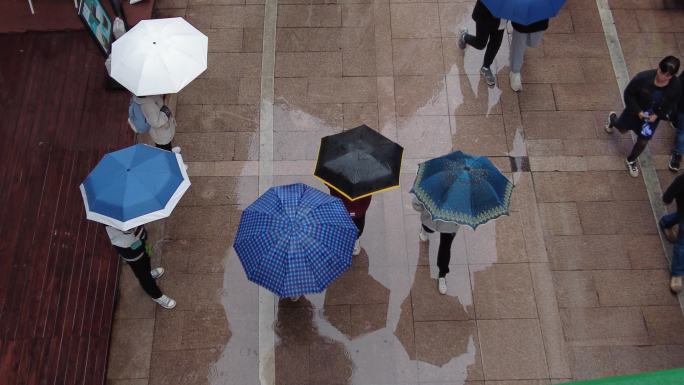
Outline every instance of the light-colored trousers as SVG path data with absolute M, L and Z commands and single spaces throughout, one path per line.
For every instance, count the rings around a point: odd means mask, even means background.
M 510 60 L 511 72 L 520 73 L 524 58 L 524 54 L 527 47 L 535 47 L 541 42 L 544 31 L 540 31 L 531 33 L 524 33 L 513 30 L 510 52 Z

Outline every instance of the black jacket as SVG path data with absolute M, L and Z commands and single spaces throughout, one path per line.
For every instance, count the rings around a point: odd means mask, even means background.
M 677 211 L 682 219 L 684 216 L 684 174 L 681 174 L 675 178 L 671 184 L 664 193 L 662 198 L 664 203 L 669 204 L 674 200 L 676 200 L 677 206 Z
M 544 31 L 548 29 L 549 23 L 549 19 L 544 19 L 539 21 L 538 21 L 528 25 L 519 24 L 514 22 L 511 22 L 513 29 L 518 32 L 523 33 L 532 33 L 537 32 Z
M 472 15 L 472 19 L 478 24 L 485 26 L 489 30 L 498 30 L 500 19 L 493 16 L 489 9 L 481 2 L 483 1 L 478 0 L 475 5 Z
M 667 86 L 660 88 L 655 86 L 654 82 L 656 74 L 656 69 L 639 72 L 629 83 L 624 92 L 624 101 L 627 109 L 630 113 L 637 114 L 641 111 L 646 111 L 652 109 L 652 96 L 653 92 L 659 89 L 663 91 L 663 95 L 660 103 L 653 108 L 653 112 L 660 118 L 665 118 L 672 117 L 676 109 L 681 93 L 680 81 L 670 81 Z

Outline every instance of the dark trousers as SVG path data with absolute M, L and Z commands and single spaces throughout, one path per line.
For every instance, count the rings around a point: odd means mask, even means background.
M 150 274 L 151 268 L 151 261 L 146 251 L 142 257 L 135 261 L 126 261 L 131 268 L 134 274 L 137 278 L 144 291 L 154 299 L 159 299 L 163 294 Z
M 361 236 L 364 230 L 365 224 L 365 216 L 357 218 L 352 218 L 352 219 L 356 226 L 358 230 L 357 239 Z
M 483 67 L 489 68 L 493 62 L 500 47 L 501 46 L 505 30 L 492 29 L 476 23 L 476 36 L 466 34 L 465 39 L 466 43 L 479 50 L 486 48 L 483 61 Z
M 651 137 L 649 138 L 644 137 L 639 134 L 641 130 L 642 121 L 634 114 L 626 110 L 624 110 L 620 115 L 615 125 L 616 128 L 623 134 L 629 131 L 633 131 L 637 136 L 637 141 L 634 145 L 627 159 L 630 162 L 634 162 L 646 147 Z M 653 130 L 658 126 L 660 118 L 652 124 Z
M 451 246 L 456 234 L 454 233 L 440 233 L 440 241 L 439 245 L 437 261 L 437 265 L 439 270 L 439 277 L 445 277 L 449 272 L 449 266 L 451 255 Z M 434 230 L 431 229 L 424 225 L 422 225 L 424 230 L 429 233 L 434 233 Z
M 163 149 L 169 151 L 173 150 L 172 149 L 172 142 L 170 142 L 169 143 L 162 145 L 154 143 L 157 148 Z

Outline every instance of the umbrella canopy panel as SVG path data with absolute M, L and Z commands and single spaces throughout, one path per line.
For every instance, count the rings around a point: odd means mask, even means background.
M 419 165 L 418 173 L 411 192 L 415 194 L 417 199 L 423 204 L 431 215 L 433 220 L 458 223 L 475 227 L 497 217 L 508 213 L 513 185 L 486 157 L 477 157 L 458 151 L 447 155 L 430 160 Z
M 401 146 L 365 125 L 356 128 L 322 138 L 318 158 L 314 175 L 330 186 L 334 188 L 351 200 L 357 199 L 380 191 L 399 186 L 399 177 L 403 150 Z
M 357 232 L 356 228 L 340 199 L 331 196 L 304 184 L 299 183 L 291 185 L 272 187 L 243 211 L 234 246 L 248 279 L 283 297 L 320 292 L 351 266 L 351 256 Z
M 556 16 L 565 2 L 565 0 L 482 0 L 486 6 L 494 16 L 521 24 L 526 25 L 545 19 L 551 18 Z
M 143 20 L 113 43 L 111 57 L 111 76 L 135 95 L 142 96 L 172 93 L 177 93 L 207 68 L 208 38 L 182 18 L 175 18 Z
M 138 144 L 121 150 L 106 154 L 81 185 L 88 219 L 111 225 L 124 230 L 145 223 L 168 216 L 189 186 L 190 182 L 179 154 L 142 144 Z

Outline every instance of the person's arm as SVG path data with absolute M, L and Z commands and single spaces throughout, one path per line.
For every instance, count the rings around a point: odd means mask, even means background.
M 639 114 L 640 119 L 642 111 L 639 105 L 638 100 L 639 93 L 642 87 L 643 87 L 642 74 L 638 74 L 632 79 L 631 79 L 624 91 L 624 100 L 627 110 L 635 114 Z
M 682 91 L 680 82 L 674 77 L 670 80 L 671 84 L 665 103 L 661 106 L 660 113 L 660 117 L 671 121 L 675 119 L 675 115 L 677 112 L 677 105 L 680 101 Z

